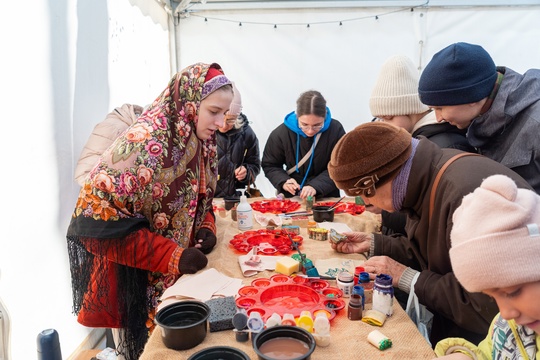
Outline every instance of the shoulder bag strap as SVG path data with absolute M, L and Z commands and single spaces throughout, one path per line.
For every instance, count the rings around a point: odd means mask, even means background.
M 431 220 L 434 206 L 436 191 L 439 183 L 443 174 L 449 165 L 450 165 L 456 160 L 464 156 L 472 156 L 470 155 L 478 156 L 479 154 L 464 152 L 452 157 L 445 162 L 438 172 L 435 179 L 431 190 L 429 208 L 429 223 L 431 223 Z
M 321 133 L 318 133 L 315 138 L 314 142 L 316 142 L 314 144 L 301 160 L 300 159 L 299 163 L 292 168 L 288 170 L 287 169 L 287 174 L 290 175 L 306 162 L 309 158 L 311 156 L 312 152 L 316 146 L 321 135 Z

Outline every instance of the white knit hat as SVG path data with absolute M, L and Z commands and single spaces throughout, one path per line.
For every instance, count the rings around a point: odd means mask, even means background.
M 390 116 L 420 114 L 430 109 L 421 102 L 418 93 L 419 72 L 415 67 L 412 61 L 407 56 L 397 55 L 388 59 L 383 65 L 376 83 L 373 89 L 369 102 L 370 109 L 373 116 Z
M 525 189 L 518 189 L 514 181 L 505 175 L 494 175 L 485 179 L 479 188 L 464 197 L 462 203 L 453 214 L 453 227 L 450 235 L 452 246 L 449 253 L 455 276 L 467 291 L 478 292 L 487 289 L 508 287 L 540 280 L 540 197 L 535 192 Z
M 229 109 L 228 114 L 237 116 L 241 114 L 242 108 L 242 104 L 241 95 L 236 86 L 234 82 L 232 83 L 234 94 L 233 99 L 230 105 Z

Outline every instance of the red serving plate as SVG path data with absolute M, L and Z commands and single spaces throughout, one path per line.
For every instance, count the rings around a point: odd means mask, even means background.
M 334 209 L 335 214 L 340 213 L 348 213 L 353 215 L 357 215 L 362 214 L 365 210 L 365 206 L 363 205 L 357 205 L 353 202 L 340 202 Z M 319 202 L 313 205 L 314 206 L 332 206 L 335 202 L 329 201 L 331 202 Z
M 262 229 L 258 230 L 251 230 L 235 235 L 229 242 L 231 246 L 241 253 L 249 253 L 254 246 L 258 246 L 258 255 L 286 255 L 293 251 L 294 251 L 291 240 L 288 235 L 289 233 L 293 241 L 301 245 L 303 240 L 301 236 L 289 232 L 285 230 L 279 229 L 273 230 Z
M 338 311 L 344 307 L 345 303 L 340 297 L 328 297 L 321 292 L 321 290 L 333 289 L 335 294 L 339 294 L 339 289 L 331 287 L 327 281 L 319 279 L 312 279 L 296 276 L 289 276 L 278 274 L 268 279 L 263 278 L 255 279 L 250 285 L 242 287 L 238 292 L 239 297 L 236 300 L 237 306 L 245 309 L 248 315 L 254 311 L 258 311 L 265 322 L 274 312 L 282 316 L 287 313 L 292 314 L 295 318 L 299 317 L 302 311 L 310 311 L 313 317 L 316 312 L 323 311 L 329 316 L 329 320 L 333 319 Z
M 302 205 L 298 202 L 289 200 L 282 200 L 272 199 L 270 200 L 264 200 L 256 201 L 251 204 L 252 209 L 258 211 L 262 213 L 267 213 L 267 212 L 275 214 L 283 213 L 292 212 L 298 209 Z

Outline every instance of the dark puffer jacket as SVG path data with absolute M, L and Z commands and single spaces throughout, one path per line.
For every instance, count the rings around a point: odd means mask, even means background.
M 248 123 L 248 118 L 243 114 L 239 114 L 244 120 L 243 126 L 238 129 L 234 128 L 225 133 L 217 132 L 218 175 L 219 175 L 214 197 L 220 198 L 240 195 L 240 193 L 236 193 L 236 189 L 242 189 L 247 186 L 250 179 L 252 185 L 260 172 L 260 156 L 258 140 L 256 135 Z M 242 181 L 237 181 L 234 175 L 234 170 L 243 164 L 248 171 L 248 176 Z M 246 156 L 243 155 L 247 148 Z
M 294 168 L 297 163 L 312 147 L 315 137 L 300 136 L 301 129 L 292 130 L 287 125 L 287 119 L 297 128 L 297 121 L 293 113 L 289 114 L 284 123 L 273 130 L 268 139 L 263 154 L 262 165 L 265 175 L 276 189 L 287 197 L 292 197 L 290 193 L 283 191 L 283 184 L 290 178 L 294 178 L 299 185 L 306 178 L 304 185 L 312 186 L 316 191 L 316 197 L 339 197 L 340 193 L 334 182 L 330 179 L 327 168 L 333 148 L 340 138 L 346 133 L 340 122 L 331 118 L 328 109 L 325 121 L 325 126 L 321 131 L 321 136 L 314 150 L 314 157 L 311 166 L 309 160 L 289 176 L 284 168 L 289 169 Z

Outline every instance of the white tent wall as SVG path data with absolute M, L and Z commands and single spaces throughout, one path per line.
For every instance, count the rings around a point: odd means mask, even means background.
M 301 92 L 310 89 L 319 90 L 325 97 L 333 117 L 341 122 L 347 131 L 372 119 L 368 105 L 370 93 L 382 64 L 389 57 L 396 54 L 407 54 L 422 69 L 436 52 L 453 42 L 464 41 L 482 45 L 492 56 L 497 65 L 503 65 L 521 71 L 540 66 L 539 26 L 540 6 L 424 7 L 373 7 L 281 9 L 265 9 L 205 10 L 205 5 L 199 5 L 187 9 L 187 17 L 179 16 L 177 31 L 179 69 L 195 61 L 218 62 L 235 82 L 241 93 L 245 113 L 258 136 L 262 154 L 269 133 L 282 122 L 285 115 L 295 110 L 296 100 Z M 266 196 L 273 196 L 275 191 L 262 172 L 256 183 Z
M 10 344 L 9 348 L 0 348 L 0 359 L 37 359 L 36 338 L 43 329 L 54 328 L 59 334 L 63 358 L 68 359 L 80 345 L 92 347 L 102 331 L 93 332 L 78 324 L 72 312 L 71 283 L 65 236 L 79 187 L 73 180 L 74 165 L 93 127 L 115 107 L 127 102 L 148 104 L 165 88 L 171 74 L 169 18 L 161 6 L 153 1 L 142 0 L 106 1 L 80 0 L 76 1 L 60 0 L 40 1 L 33 0 L 23 3 L 7 1 L 0 4 L 0 28 L 2 51 L 0 62 L 3 125 L 1 193 L 2 204 L 0 252 L 0 297 L 9 314 L 10 322 L 9 333 L 3 332 Z
M 371 119 L 367 105 L 370 91 L 382 62 L 395 53 L 407 54 L 422 67 L 437 50 L 455 41 L 468 41 L 481 44 L 492 53 L 496 63 L 521 71 L 540 65 L 539 6 L 511 7 L 429 8 L 383 15 L 396 8 L 325 8 L 207 11 L 181 19 L 173 32 L 172 20 L 157 1 L 141 0 L 51 0 L 47 1 L 29 0 L 22 8 L 19 2 L 5 1 L 0 5 L 0 27 L 2 50 L 0 72 L 4 125 L 4 137 L 1 146 L 3 174 L 0 181 L 2 205 L 0 252 L 0 298 L 10 314 L 9 349 L 0 349 L 2 359 L 36 359 L 36 337 L 43 329 L 54 328 L 59 332 L 63 358 L 68 360 L 80 345 L 91 346 L 95 338 L 88 329 L 78 324 L 71 311 L 71 289 L 65 235 L 79 187 L 73 180 L 74 165 L 91 130 L 113 108 L 124 103 L 148 104 L 160 93 L 174 71 L 196 61 L 214 61 L 220 63 L 242 91 L 245 112 L 253 123 L 263 149 L 269 132 L 281 122 L 285 114 L 293 110 L 300 91 L 315 88 L 324 94 L 335 118 L 343 122 L 347 131 Z M 258 180 L 268 196 L 273 193 L 262 174 Z M 274 30 L 273 23 L 297 22 L 302 25 L 280 25 Z M 363 17 L 367 19 L 346 21 L 339 27 L 339 20 Z M 266 25 L 249 24 L 249 21 L 270 23 Z M 169 52 L 176 44 L 178 53 Z M 216 20 L 212 17 L 227 19 L 233 22 Z M 330 24 L 315 24 L 330 20 Z

